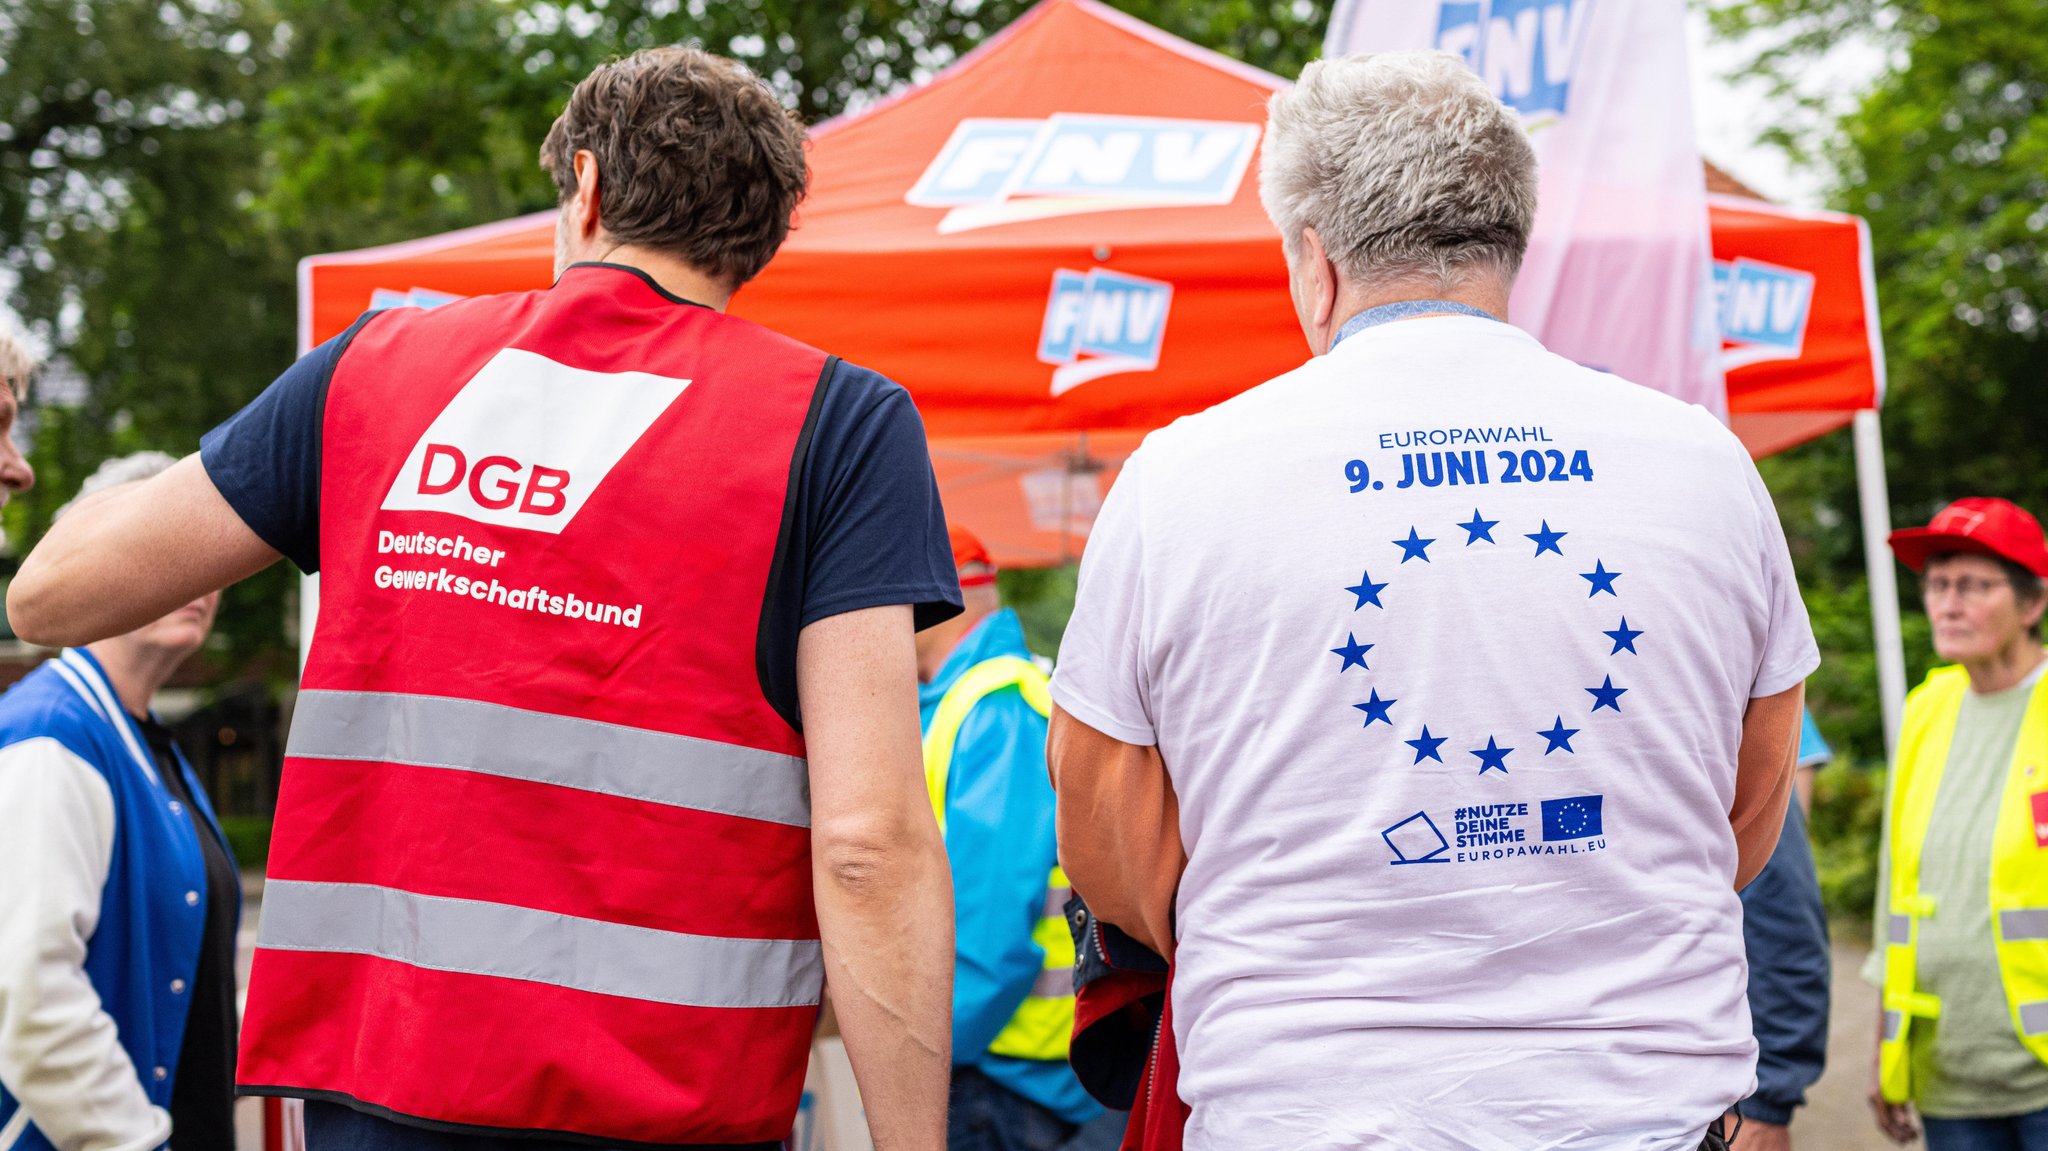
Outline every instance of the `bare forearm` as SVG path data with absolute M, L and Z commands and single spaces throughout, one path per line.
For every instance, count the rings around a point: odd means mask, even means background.
M 952 951 L 952 893 L 944 847 L 926 791 L 920 756 L 912 621 L 909 607 L 892 605 L 829 617 L 804 628 L 798 644 L 798 682 L 810 760 L 814 886 L 829 991 L 878 1151 L 943 1151 L 949 1078 Z
M 897 843 L 816 848 L 815 882 L 827 981 L 838 1023 L 849 1050 L 877 1151 L 938 1151 L 945 1143 L 945 1102 L 949 1084 L 953 946 L 952 891 L 943 849 L 935 824 L 927 819 L 922 829 L 905 828 Z
M 1735 799 L 1729 817 L 1739 853 L 1735 889 L 1745 888 L 1767 865 L 1783 827 L 1787 804 L 1792 801 L 1798 742 L 1803 705 L 1803 684 L 1774 695 L 1751 700 L 1745 714 L 1739 750 Z
M 12 626 L 23 639 L 46 646 L 75 646 L 134 630 L 199 597 L 261 570 L 280 557 L 245 526 L 209 480 L 197 456 L 191 456 L 150 480 L 113 489 L 81 502 L 59 520 L 26 558 L 8 591 L 7 608 Z
M 1048 760 L 1057 792 L 1057 827 L 1060 861 L 1071 883 L 1096 917 L 1117 927 L 1163 956 L 1173 955 L 1172 908 L 1186 857 L 1179 835 L 1177 798 L 1157 748 L 1126 744 L 1097 731 L 1056 707 L 1050 720 Z

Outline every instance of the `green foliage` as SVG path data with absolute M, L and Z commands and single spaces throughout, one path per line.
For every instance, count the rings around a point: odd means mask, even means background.
M 1016 611 L 1023 625 L 1028 646 L 1034 653 L 1055 657 L 1074 605 L 1078 576 L 1078 564 L 1042 569 L 1005 569 L 999 572 L 998 584 L 1004 603 Z
M 2048 514 L 2048 342 L 2040 323 L 2048 302 L 2048 7 L 2037 0 L 1713 0 L 1713 14 L 1720 31 L 1765 46 L 1752 69 L 1798 103 L 1783 125 L 1761 133 L 1832 174 L 1834 204 L 1869 220 L 1891 381 L 1883 416 L 1894 524 L 1924 523 L 1941 504 L 1966 495 L 1998 495 Z M 1879 758 L 1877 696 L 1869 662 L 1868 623 L 1860 614 L 1862 547 L 1848 437 L 1844 432 L 1763 463 L 1764 476 L 1779 503 L 1826 659 L 1810 688 L 1825 734 L 1855 758 Z M 1844 40 L 1874 45 L 1885 62 L 1871 90 L 1847 105 L 1829 104 L 1832 93 L 1813 91 L 1804 78 Z M 1925 620 L 1911 591 L 1905 593 L 1907 660 L 1916 681 L 1930 658 Z
M 238 866 L 244 871 L 261 872 L 265 869 L 272 833 L 272 820 L 267 816 L 246 816 L 222 815 L 218 819 Z
M 431 234 L 549 207 L 555 192 L 536 162 L 538 146 L 571 87 L 597 63 L 652 44 L 692 43 L 748 62 L 813 124 L 945 67 L 1025 11 L 1028 0 L 596 0 L 576 4 L 510 0 L 0 0 L 0 271 L 18 278 L 8 301 L 65 363 L 26 419 L 39 486 L 6 509 L 6 534 L 16 558 L 103 457 L 147 447 L 188 453 L 204 432 L 247 402 L 290 361 L 296 308 L 293 263 L 302 256 Z M 1316 52 L 1328 13 L 1302 0 L 1124 0 L 1133 15 L 1262 67 L 1291 75 Z M 292 575 L 280 567 L 231 591 L 217 631 L 225 667 L 288 646 Z M 1035 643 L 1057 642 L 1052 608 L 1034 613 Z
M 42 403 L 28 414 L 39 487 L 7 507 L 7 537 L 16 550 L 37 536 L 101 458 L 147 447 L 182 453 L 196 448 L 200 433 L 233 412 L 289 358 L 293 307 L 289 257 L 240 205 L 262 178 L 254 115 L 277 72 L 273 16 L 261 3 L 0 0 L 0 266 L 19 277 L 11 302 L 84 379 L 85 387 Z M 283 640 L 283 577 L 273 574 L 235 591 L 223 608 L 222 637 L 231 655 L 245 655 Z
M 1885 773 L 1881 766 L 1839 759 L 1819 771 L 1815 780 L 1809 829 L 1824 906 L 1840 932 L 1867 943 L 1876 893 L 1878 850 L 1883 814 Z

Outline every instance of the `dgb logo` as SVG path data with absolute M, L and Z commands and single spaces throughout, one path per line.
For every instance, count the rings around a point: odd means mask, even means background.
M 1714 262 L 1713 271 L 1724 350 L 1722 356 L 1724 371 L 1762 362 L 1797 359 L 1802 353 L 1815 280 L 1812 273 L 1749 259 Z
M 943 234 L 1040 218 L 1121 209 L 1230 203 L 1238 191 L 1260 133 L 1259 125 L 1248 123 L 1060 113 L 1043 120 L 964 118 L 904 199 L 912 205 L 951 208 L 937 228 Z
M 1058 396 L 1080 384 L 1109 375 L 1157 368 L 1173 289 L 1169 283 L 1098 268 L 1085 273 L 1064 269 L 1055 270 L 1037 355 L 1042 362 L 1057 365 L 1051 381 L 1051 395 Z
M 1439 8 L 1437 48 L 1463 57 L 1504 103 L 1532 122 L 1548 121 L 1565 114 L 1574 64 L 1593 0 L 1443 0 Z
M 469 379 L 419 437 L 381 504 L 381 509 L 438 511 L 478 522 L 557 534 L 564 530 L 622 457 L 683 392 L 692 381 L 638 372 L 598 372 L 572 367 L 528 350 L 501 349 Z

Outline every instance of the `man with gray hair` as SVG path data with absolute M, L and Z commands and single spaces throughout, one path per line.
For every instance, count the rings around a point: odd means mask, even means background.
M 1261 174 L 1263 198 L 1283 238 L 1296 310 L 1314 356 L 1304 366 L 1151 436 L 1125 466 L 1093 530 L 1055 681 L 1051 742 L 1063 867 L 1095 915 L 1169 956 L 1189 1148 L 1691 1149 L 1755 1083 L 1738 891 L 1771 855 L 1790 790 L 1803 681 L 1818 659 L 1773 506 L 1740 443 L 1706 412 L 1553 355 L 1504 320 L 1536 206 L 1535 159 L 1514 116 L 1452 55 L 1404 53 L 1323 60 L 1272 101 Z

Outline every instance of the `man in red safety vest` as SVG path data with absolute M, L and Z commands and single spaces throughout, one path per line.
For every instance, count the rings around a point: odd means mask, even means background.
M 554 287 L 373 313 L 306 357 L 163 476 L 78 505 L 25 562 L 9 607 L 22 636 L 54 646 L 121 632 L 284 557 L 321 578 L 321 612 L 293 715 L 239 1062 L 243 1093 L 305 1098 L 311 1148 L 775 1147 L 792 1129 L 823 984 L 829 982 L 878 1149 L 936 1151 L 944 1142 L 952 933 L 947 866 L 921 778 L 913 632 L 961 609 L 921 423 L 905 391 L 883 378 L 723 312 L 728 298 L 775 254 L 807 185 L 803 129 L 741 65 L 692 49 L 663 47 L 602 66 L 576 88 L 540 152 L 561 193 Z

